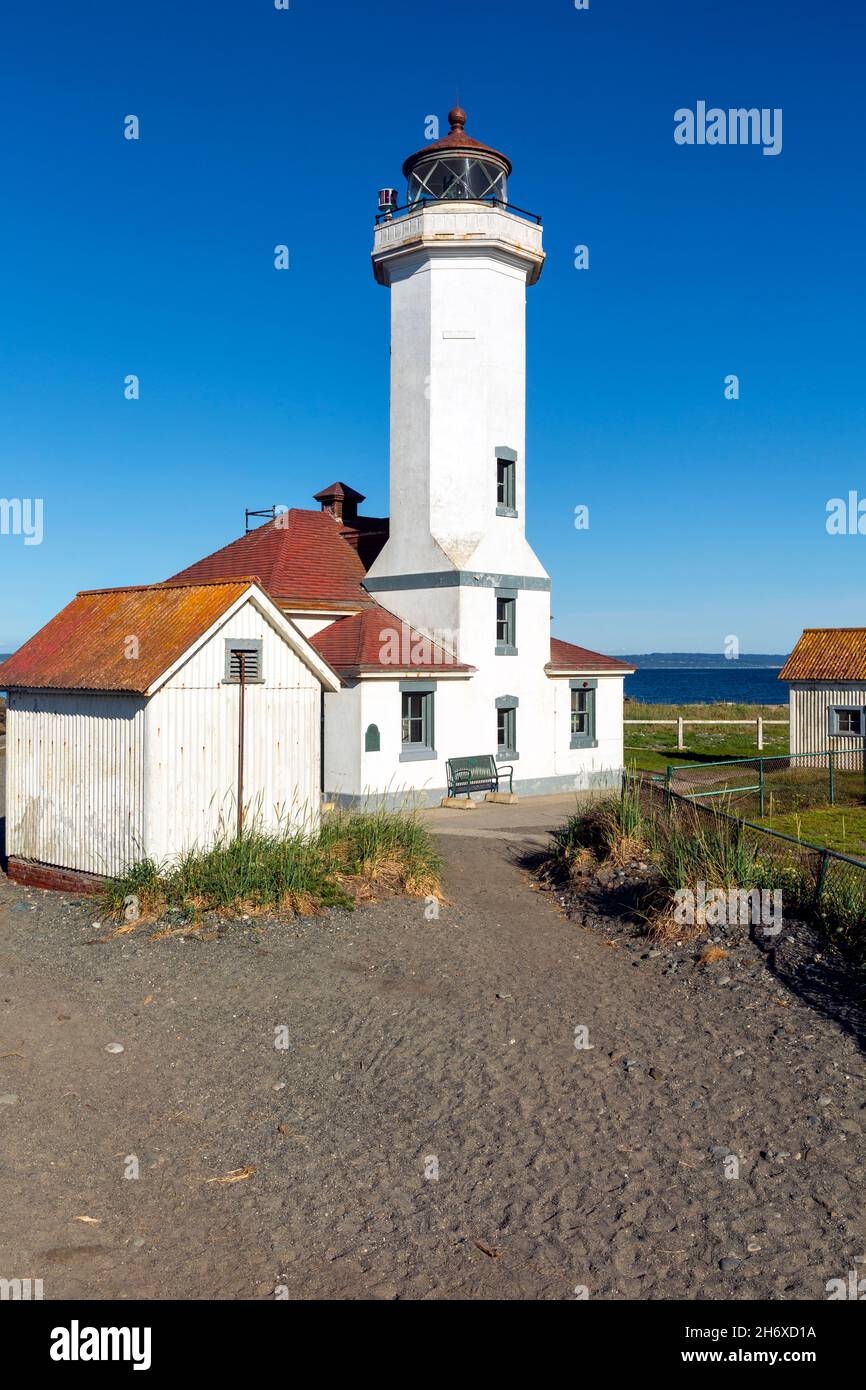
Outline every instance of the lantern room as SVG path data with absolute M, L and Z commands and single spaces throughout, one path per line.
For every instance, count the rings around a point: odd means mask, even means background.
M 456 200 L 507 203 L 507 180 L 512 167 L 506 156 L 467 135 L 465 131 L 467 116 L 463 109 L 457 106 L 449 114 L 450 131 L 447 136 L 426 146 L 408 158 L 403 165 L 403 172 L 408 181 L 407 202 L 411 206 L 424 201 Z

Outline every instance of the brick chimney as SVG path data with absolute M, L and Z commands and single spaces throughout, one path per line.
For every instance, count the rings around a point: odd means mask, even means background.
M 357 520 L 359 504 L 365 500 L 365 496 L 339 481 L 314 494 L 314 499 L 320 502 L 322 511 L 328 512 L 341 524 L 353 525 Z

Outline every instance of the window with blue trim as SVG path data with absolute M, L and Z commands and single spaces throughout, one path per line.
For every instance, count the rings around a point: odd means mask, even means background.
M 829 709 L 829 734 L 836 735 L 863 736 L 864 731 L 864 710 L 860 707 L 834 706 Z
M 517 747 L 516 738 L 516 709 L 512 706 L 497 709 L 497 755 L 502 757 L 507 756 L 515 756 Z
M 400 759 L 404 761 L 420 758 L 435 758 L 434 731 L 434 694 L 435 686 L 431 683 L 419 688 L 401 689 L 401 748 Z
M 496 654 L 517 655 L 516 638 L 516 619 L 517 597 L 514 591 L 496 590 L 496 635 L 495 650 Z
M 573 680 L 570 684 L 570 747 L 575 748 L 596 746 L 596 704 L 597 682 L 593 680 Z

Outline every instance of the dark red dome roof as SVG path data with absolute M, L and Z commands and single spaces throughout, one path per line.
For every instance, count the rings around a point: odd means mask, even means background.
M 502 153 L 465 134 L 466 113 L 461 107 L 456 107 L 449 112 L 450 132 L 444 138 L 428 144 L 407 158 L 403 166 L 403 175 L 408 178 L 414 167 L 433 153 L 440 152 L 445 154 L 463 152 L 485 158 L 492 158 L 504 166 L 506 174 L 510 175 L 512 168 L 510 160 Z

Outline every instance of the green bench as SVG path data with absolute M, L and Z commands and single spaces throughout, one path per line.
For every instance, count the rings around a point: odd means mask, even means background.
M 446 760 L 446 768 L 449 797 L 455 797 L 464 792 L 468 796 L 475 791 L 500 791 L 500 781 L 507 774 L 509 793 L 512 793 L 513 766 L 505 764 L 497 765 L 494 755 L 474 755 Z

